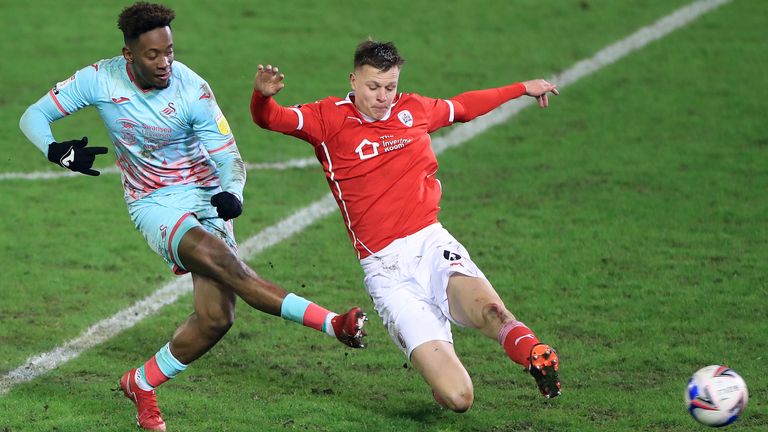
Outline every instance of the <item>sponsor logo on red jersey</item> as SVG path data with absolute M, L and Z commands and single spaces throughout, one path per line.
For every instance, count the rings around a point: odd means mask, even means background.
M 380 144 L 376 142 L 372 142 L 366 139 L 363 139 L 356 149 L 355 151 L 359 156 L 360 160 L 366 160 L 378 156 L 379 152 L 378 151 Z

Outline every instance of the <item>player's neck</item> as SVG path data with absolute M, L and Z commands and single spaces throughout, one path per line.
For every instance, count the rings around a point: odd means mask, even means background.
M 140 75 L 138 74 L 134 64 L 130 63 L 126 63 L 126 69 L 129 75 L 129 79 L 134 83 L 134 85 L 145 93 L 155 89 L 155 87 L 150 83 L 148 83 L 141 79 Z

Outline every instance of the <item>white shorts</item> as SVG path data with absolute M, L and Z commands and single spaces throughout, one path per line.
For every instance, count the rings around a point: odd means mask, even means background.
M 460 325 L 450 315 L 447 294 L 448 278 L 455 273 L 486 279 L 481 270 L 472 262 L 466 249 L 440 224 L 436 223 L 406 237 L 395 240 L 383 249 L 360 261 L 365 274 L 364 283 L 376 310 L 396 345 L 410 358 L 412 351 L 421 344 L 435 340 L 452 342 L 450 322 Z

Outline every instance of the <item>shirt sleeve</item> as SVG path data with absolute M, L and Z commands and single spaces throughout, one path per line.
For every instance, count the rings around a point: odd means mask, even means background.
M 323 142 L 325 138 L 325 129 L 322 119 L 319 102 L 309 104 L 286 107 L 281 106 L 271 97 L 266 97 L 257 91 L 253 91 L 250 107 L 253 121 L 262 128 L 293 136 L 308 142 L 316 146 Z
M 411 96 L 418 98 L 418 99 L 424 107 L 426 113 L 428 113 L 428 132 L 430 133 L 443 127 L 450 126 L 454 121 L 454 107 L 452 101 L 443 99 L 435 99 L 414 94 Z
M 516 83 L 508 86 L 490 89 L 471 91 L 462 93 L 450 99 L 454 110 L 454 121 L 462 122 L 466 122 L 485 114 L 498 107 L 508 101 L 519 97 L 525 94 L 526 90 L 524 84 L 520 83 Z
M 217 167 L 223 190 L 235 194 L 243 203 L 243 190 L 246 178 L 245 168 L 229 125 L 224 115 L 216 102 L 214 95 L 207 83 L 201 84 L 201 96 L 193 99 L 190 108 L 190 114 L 193 131 L 198 137 Z
M 95 95 L 98 82 L 98 73 L 96 65 L 91 65 L 80 70 L 66 80 L 59 82 L 45 95 L 27 109 L 20 119 L 20 128 L 27 138 L 46 155 L 50 144 L 55 141 L 50 125 L 51 123 L 87 106 L 95 103 L 96 99 Z

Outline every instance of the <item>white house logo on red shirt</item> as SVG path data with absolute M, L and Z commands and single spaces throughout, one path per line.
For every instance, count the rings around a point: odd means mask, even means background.
M 376 142 L 372 142 L 366 139 L 363 139 L 356 149 L 355 151 L 359 156 L 360 159 L 363 160 L 369 159 L 378 155 L 379 153 L 378 148 L 380 144 Z
M 412 127 L 413 123 L 413 117 L 409 111 L 408 110 L 404 110 L 400 112 L 399 112 L 397 116 L 400 121 L 406 126 L 408 127 Z

